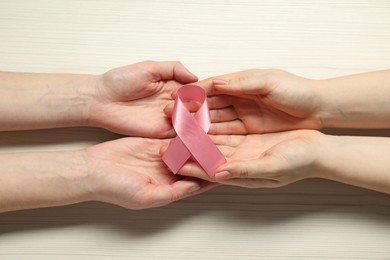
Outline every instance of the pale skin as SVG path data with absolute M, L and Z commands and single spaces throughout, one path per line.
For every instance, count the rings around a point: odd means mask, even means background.
M 171 174 L 162 163 L 160 155 L 170 140 L 159 139 L 174 136 L 174 131 L 163 111 L 168 115 L 172 112 L 172 97 L 179 86 L 196 81 L 196 77 L 177 62 L 144 62 L 112 70 L 102 75 L 0 73 L 0 130 L 18 130 L 78 126 L 95 126 L 126 135 L 149 137 L 153 139 L 131 137 L 108 142 L 78 151 L 12 154 L 0 154 L 0 212 L 22 209 L 65 205 L 92 200 L 107 202 L 133 209 L 161 206 L 176 200 L 203 192 L 219 184 L 226 184 L 247 187 L 278 187 L 306 178 L 325 178 L 375 190 L 390 193 L 388 156 L 390 144 L 388 138 L 327 136 L 315 130 L 325 127 L 390 128 L 390 110 L 387 98 L 390 93 L 389 70 L 324 80 L 309 80 L 280 70 L 251 70 L 222 76 L 199 82 L 208 92 L 212 123 L 210 131 L 212 138 L 228 159 L 228 163 L 218 168 L 214 179 L 209 179 L 196 163 L 189 163 L 182 168 L 181 174 L 187 177 Z
M 214 181 L 219 183 L 249 187 L 271 187 L 282 186 L 306 178 L 324 178 L 384 192 L 390 194 L 390 142 L 389 138 L 371 137 L 349 137 L 327 136 L 315 130 L 327 127 L 352 128 L 390 128 L 390 70 L 372 72 L 324 80 L 310 80 L 279 70 L 249 70 L 212 78 L 196 83 L 206 89 L 209 95 L 212 123 L 210 133 L 214 135 L 231 135 L 224 138 L 216 137 L 214 139 L 228 158 L 228 163 L 218 168 Z M 211 180 L 194 162 L 182 167 L 181 174 Z M 164 109 L 168 116 L 172 110 L 172 103 Z M 293 131 L 297 129 L 310 129 Z
M 111 70 L 103 75 L 45 74 L 0 72 L 0 130 L 4 131 L 77 126 L 90 126 L 101 127 L 121 134 L 154 138 L 162 138 L 173 136 L 174 132 L 162 109 L 172 100 L 171 96 L 178 86 L 198 80 L 180 62 L 156 62 L 148 61 Z M 66 205 L 86 201 L 99 201 L 111 203 L 132 209 L 137 209 L 161 206 L 180 199 L 206 191 L 216 185 L 202 180 L 172 175 L 161 161 L 159 151 L 169 141 L 165 140 L 133 137 L 129 137 L 96 145 L 79 151 L 5 154 L 0 154 L 0 212 L 23 209 Z
M 169 120 L 163 113 L 163 109 L 172 99 L 171 95 L 179 86 L 196 81 L 197 77 L 191 73 L 179 62 L 157 62 L 147 61 L 111 70 L 102 75 L 58 74 L 23 73 L 0 72 L 0 130 L 5 131 L 75 126 L 92 126 L 101 127 L 114 132 L 126 135 L 156 138 L 164 138 L 173 136 L 174 132 Z

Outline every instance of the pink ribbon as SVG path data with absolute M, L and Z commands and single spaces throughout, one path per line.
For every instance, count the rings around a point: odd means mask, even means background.
M 214 176 L 216 168 L 226 162 L 226 160 L 215 144 L 212 141 L 207 134 L 210 126 L 210 116 L 207 101 L 207 97 L 203 88 L 195 85 L 184 85 L 177 92 L 172 118 L 173 126 L 178 136 L 172 140 L 162 158 L 171 171 L 176 174 L 180 169 L 192 155 L 210 177 Z M 193 117 L 184 104 L 184 103 L 189 101 L 196 101 L 202 104 Z

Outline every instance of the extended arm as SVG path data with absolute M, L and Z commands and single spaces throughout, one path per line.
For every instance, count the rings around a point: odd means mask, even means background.
M 321 102 L 321 107 L 319 111 L 319 117 L 322 118 L 323 127 L 352 128 L 390 128 L 390 70 L 384 70 L 347 76 L 325 80 L 319 82 L 318 92 Z
M 368 137 L 332 136 L 313 130 L 297 130 L 277 133 L 241 136 L 237 135 L 221 136 L 213 136 L 213 141 L 217 144 L 228 160 L 227 164 L 220 166 L 217 170 L 214 181 L 224 184 L 255 188 L 262 187 L 277 187 L 286 185 L 293 182 L 308 178 L 322 178 L 383 192 L 390 194 L 390 138 Z M 179 174 L 211 180 L 196 163 L 187 163 L 181 170 Z
M 298 129 L 345 128 L 390 128 L 390 70 L 378 71 L 322 80 L 313 80 L 300 77 L 282 70 L 268 70 L 254 69 L 207 79 L 198 83 L 208 91 L 212 123 L 210 130 L 210 134 L 249 134 L 268 133 Z M 165 110 L 168 116 L 170 115 L 173 105 L 171 104 Z
M 173 137 L 174 133 L 170 122 L 164 114 L 163 109 L 172 99 L 172 95 L 179 86 L 196 81 L 197 77 L 190 72 L 179 62 L 172 61 L 162 62 L 145 61 L 138 63 L 113 69 L 101 75 L 57 74 L 22 73 L 0 72 L 0 130 L 19 130 L 45 128 L 77 126 L 88 126 L 101 127 L 111 131 L 126 135 L 159 138 Z
M 321 146 L 319 162 L 320 167 L 319 176 L 320 177 L 374 190 L 390 194 L 390 138 L 380 137 L 362 137 L 340 136 L 325 136 L 326 144 Z
M 35 129 L 43 128 L 64 127 L 87 125 L 88 108 L 91 98 L 91 90 L 96 84 L 96 76 L 89 75 L 67 74 L 50 74 L 28 73 L 0 72 L 0 131 Z
M 180 199 L 206 191 L 216 185 L 208 182 L 171 174 L 161 160 L 159 153 L 161 147 L 168 141 L 155 139 L 139 138 L 124 138 L 92 146 L 84 150 L 60 152 L 25 153 L 11 154 L 0 154 L 0 212 L 24 209 L 66 205 L 86 201 L 100 201 L 114 204 L 131 209 L 137 209 L 161 206 Z
M 82 157 L 80 152 L 45 152 L 41 153 L 29 153 L 7 154 L 0 154 L 0 161 L 1 168 L 0 177 L 0 212 L 32 208 L 65 205 L 79 202 L 91 199 L 91 194 L 88 192 L 86 180 L 86 165 Z

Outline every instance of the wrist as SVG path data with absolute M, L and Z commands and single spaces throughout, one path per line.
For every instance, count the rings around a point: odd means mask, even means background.
M 331 83 L 329 80 L 317 80 L 316 82 L 315 89 L 315 93 L 316 99 L 318 103 L 316 113 L 315 111 L 315 116 L 320 123 L 321 124 L 321 128 L 327 128 L 332 127 L 333 122 L 334 118 L 338 117 L 339 115 L 337 114 L 341 111 L 338 111 L 334 106 L 329 96 L 329 89 L 332 88 Z
M 106 105 L 112 103 L 108 99 L 104 98 L 107 96 L 111 96 L 107 93 L 107 80 L 105 74 L 101 75 L 95 75 L 91 77 L 88 86 L 85 90 L 85 96 L 86 100 L 84 108 L 84 113 L 82 119 L 85 126 L 96 127 L 107 128 L 106 123 L 105 123 L 108 117 L 106 113 Z
M 309 177 L 316 178 L 326 178 L 328 174 L 328 170 L 326 158 L 327 158 L 329 150 L 329 147 L 333 141 L 331 136 L 330 136 L 318 131 L 313 137 L 312 135 L 312 139 L 310 143 L 313 145 L 312 149 L 312 153 L 314 157 L 311 169 L 311 176 Z
M 336 180 L 334 176 L 335 170 L 340 162 L 334 160 L 334 155 L 338 153 L 339 149 L 346 145 L 342 143 L 343 139 L 338 136 L 328 135 L 321 133 L 321 137 L 318 140 L 317 144 L 316 171 L 316 177 L 326 179 L 332 180 Z
M 91 108 L 96 99 L 96 90 L 100 83 L 100 76 L 96 75 L 76 75 L 77 78 L 74 83 L 67 93 L 65 93 L 67 101 L 68 110 L 70 111 L 69 116 L 67 123 L 70 126 L 95 126 L 91 119 Z
M 93 192 L 90 185 L 89 180 L 89 173 L 88 161 L 85 153 L 83 149 L 78 151 L 72 151 L 66 152 L 61 155 L 63 161 L 64 169 L 63 168 L 64 175 L 60 177 L 64 178 L 68 188 L 66 189 L 71 196 L 68 199 L 68 203 L 65 204 L 70 204 L 82 202 L 89 201 L 93 200 Z

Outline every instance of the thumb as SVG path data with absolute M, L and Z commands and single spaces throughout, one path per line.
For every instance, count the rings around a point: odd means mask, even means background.
M 168 61 L 164 62 L 161 62 L 155 63 L 155 69 L 159 72 L 160 78 L 160 79 L 165 80 L 175 80 L 180 83 L 182 84 L 186 84 L 190 83 L 195 82 L 198 80 L 197 76 L 196 76 L 187 69 L 181 62 L 175 61 Z
M 267 92 L 266 86 L 267 86 L 265 77 L 262 77 L 261 71 L 255 70 L 248 70 L 238 74 L 229 76 L 225 79 L 223 78 L 215 78 L 212 80 L 214 88 L 215 88 L 216 92 L 223 94 L 238 95 L 257 95 L 266 94 Z
M 166 145 L 162 145 L 160 148 L 159 152 L 160 156 L 163 156 L 166 151 L 168 148 L 168 144 L 164 144 Z
M 265 176 L 261 176 L 269 171 L 269 167 L 260 158 L 255 160 L 237 161 L 232 161 L 225 164 L 218 168 L 214 178 L 217 180 L 224 180 L 234 178 L 248 179 L 249 178 L 261 178 Z

